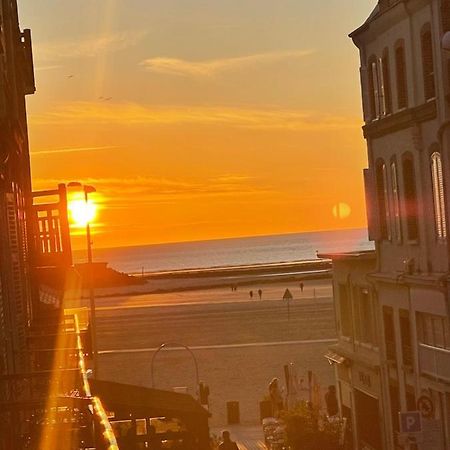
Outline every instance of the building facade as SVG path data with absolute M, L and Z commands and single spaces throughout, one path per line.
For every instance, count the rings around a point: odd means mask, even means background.
M 32 296 L 30 278 L 30 268 L 28 255 L 29 231 L 26 225 L 26 219 L 31 200 L 31 183 L 25 101 L 25 96 L 35 92 L 31 46 L 31 34 L 29 30 L 21 31 L 19 27 L 16 2 L 1 0 L 0 6 L 0 228 L 0 373 L 13 373 L 28 370 L 24 353 L 26 346 L 26 330 L 30 323 L 32 315 Z
M 445 34 L 450 31 L 450 0 L 379 0 L 375 9 L 364 24 L 350 35 L 360 52 L 360 68 L 364 122 L 363 131 L 367 144 L 368 168 L 364 171 L 369 237 L 376 244 L 374 253 L 330 255 L 334 264 L 334 292 L 339 340 L 326 357 L 335 365 L 342 412 L 352 430 L 352 446 L 357 449 L 450 449 L 450 369 L 449 286 L 450 137 L 450 53 L 442 45 Z

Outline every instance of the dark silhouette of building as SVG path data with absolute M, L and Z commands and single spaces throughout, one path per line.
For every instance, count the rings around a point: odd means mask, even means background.
M 24 352 L 26 348 L 26 330 L 33 318 L 32 289 L 30 281 L 30 272 L 29 249 L 30 231 L 26 224 L 27 211 L 30 207 L 32 200 L 25 100 L 25 96 L 35 92 L 30 30 L 19 30 L 16 1 L 1 1 L 0 56 L 0 233 L 0 356 L 0 372 L 8 374 L 29 369 Z

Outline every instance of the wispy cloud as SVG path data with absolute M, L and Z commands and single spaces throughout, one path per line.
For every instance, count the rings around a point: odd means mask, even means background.
M 100 54 L 108 53 L 126 49 L 139 43 L 146 36 L 147 32 L 143 31 L 123 31 L 115 33 L 89 37 L 75 41 L 64 41 L 43 43 L 35 45 L 35 51 L 38 61 L 55 61 L 65 59 L 89 57 L 94 57 Z
M 45 71 L 56 70 L 60 69 L 64 66 L 60 65 L 45 65 L 41 66 L 36 66 L 34 70 L 37 72 L 41 72 Z
M 117 126 L 124 125 L 161 125 L 188 124 L 230 126 L 236 127 L 260 129 L 315 130 L 351 128 L 359 125 L 359 119 L 355 117 L 329 115 L 312 111 L 276 108 L 218 107 L 189 106 L 159 107 L 145 106 L 132 103 L 115 103 L 109 104 L 94 102 L 75 102 L 58 106 L 46 113 L 30 115 L 30 123 L 34 125 L 68 125 L 77 126 L 83 124 L 108 124 Z
M 187 180 L 150 177 L 116 178 L 89 178 L 80 180 L 83 184 L 94 185 L 102 200 L 108 204 L 108 208 L 130 208 L 131 204 L 152 205 L 156 203 L 169 203 L 189 198 L 208 197 L 234 197 L 238 195 L 252 196 L 272 192 L 271 188 L 262 184 L 251 177 L 239 175 L 226 175 L 199 180 Z M 67 182 L 67 180 L 39 178 L 33 180 L 34 189 L 46 189 L 52 186 Z
M 31 156 L 53 155 L 57 155 L 61 154 L 70 153 L 87 152 L 105 150 L 118 148 L 114 146 L 98 146 L 96 147 L 67 147 L 63 148 L 45 149 L 38 150 L 30 152 Z
M 314 53 L 314 50 L 292 50 L 290 51 L 283 51 L 263 53 L 238 57 L 208 60 L 204 61 L 192 61 L 180 59 L 163 57 L 158 57 L 147 59 L 141 62 L 141 65 L 149 71 L 159 73 L 179 76 L 208 77 L 215 75 L 222 72 L 240 69 L 261 64 L 271 64 L 303 58 Z

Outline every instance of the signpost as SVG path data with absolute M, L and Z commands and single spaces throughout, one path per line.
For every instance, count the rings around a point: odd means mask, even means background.
M 400 429 L 400 433 L 399 437 L 403 445 L 412 444 L 416 445 L 423 440 L 422 417 L 420 411 L 408 411 L 406 412 L 399 412 Z

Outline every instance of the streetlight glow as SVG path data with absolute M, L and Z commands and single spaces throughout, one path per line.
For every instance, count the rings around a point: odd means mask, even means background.
M 70 214 L 71 219 L 74 224 L 80 227 L 85 227 L 88 223 L 92 223 L 95 218 L 96 214 L 96 205 L 90 198 L 87 202 L 83 199 L 75 199 L 69 202 L 68 207 Z
M 96 339 L 96 322 L 95 301 L 94 282 L 91 231 L 91 221 L 95 218 L 96 206 L 88 196 L 96 191 L 95 187 L 88 185 L 84 185 L 77 181 L 68 183 L 67 187 L 79 190 L 83 193 L 83 197 L 74 197 L 68 204 L 68 210 L 70 211 L 72 219 L 77 226 L 85 227 L 86 231 L 87 252 L 89 291 L 90 319 L 92 347 L 93 365 L 93 370 L 94 378 L 98 376 L 97 346 Z

